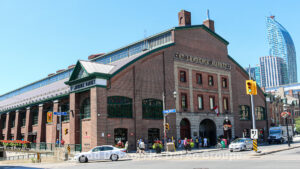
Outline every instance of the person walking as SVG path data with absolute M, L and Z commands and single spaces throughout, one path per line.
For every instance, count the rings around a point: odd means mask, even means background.
M 128 152 L 128 141 L 126 141 L 125 145 L 124 149 L 125 148 L 127 154 Z
M 187 154 L 188 152 L 188 142 L 186 137 L 183 142 L 184 147 L 186 151 Z
M 199 140 L 197 136 L 195 139 L 195 143 L 197 150 L 199 147 Z
M 143 140 L 141 138 L 141 141 L 139 145 L 140 153 L 145 154 L 145 144 Z

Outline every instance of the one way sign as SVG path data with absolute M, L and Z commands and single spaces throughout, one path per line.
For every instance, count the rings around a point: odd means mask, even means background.
M 251 129 L 251 139 L 258 139 L 258 130 L 256 129 Z

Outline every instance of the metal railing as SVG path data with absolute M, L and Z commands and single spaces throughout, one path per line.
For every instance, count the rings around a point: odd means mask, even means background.
M 53 152 L 57 147 L 58 149 L 59 145 L 54 143 L 48 143 L 42 142 L 40 143 L 31 143 L 26 145 L 28 146 L 24 146 L 22 145 L 21 147 L 9 146 L 3 146 L 4 151 L 5 150 L 18 151 L 38 151 Z M 81 144 L 65 144 L 61 146 L 63 147 L 61 148 L 66 148 L 70 147 L 70 152 L 75 153 L 80 152 L 82 151 L 82 147 Z
M 37 153 L 29 153 L 25 155 L 21 155 L 6 157 L 0 157 L 0 161 L 11 160 L 17 160 L 30 159 L 35 158 L 36 160 L 37 156 Z M 46 153 L 41 153 L 40 156 L 43 157 L 49 157 L 54 155 L 54 153 L 52 152 L 44 152 Z

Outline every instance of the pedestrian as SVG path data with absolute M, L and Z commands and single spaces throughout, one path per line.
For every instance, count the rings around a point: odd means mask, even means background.
M 203 139 L 204 144 L 202 145 L 205 147 L 209 146 L 208 145 L 208 141 L 206 137 Z
M 63 146 L 65 142 L 62 138 L 61 143 L 62 147 Z
M 126 141 L 125 146 L 126 153 L 128 153 L 128 141 Z
M 188 152 L 188 142 L 186 137 L 183 142 L 184 147 L 186 151 L 187 154 Z
M 141 141 L 139 145 L 140 153 L 145 154 L 145 144 L 143 140 L 141 138 Z
M 198 137 L 196 137 L 195 142 L 196 147 L 198 150 L 199 146 L 199 141 Z
M 59 140 L 57 138 L 56 143 L 57 147 L 59 144 Z
M 140 140 L 138 138 L 136 145 L 137 143 L 137 149 L 136 153 L 139 153 L 140 152 L 139 143 L 140 145 Z

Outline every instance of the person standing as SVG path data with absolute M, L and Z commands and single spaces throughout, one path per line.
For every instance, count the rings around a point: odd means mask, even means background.
M 128 141 L 126 141 L 125 146 L 126 153 L 128 153 Z
M 197 136 L 195 139 L 195 143 L 197 150 L 199 147 L 199 140 Z
M 139 145 L 140 153 L 145 154 L 145 144 L 143 140 L 141 138 L 141 141 Z
M 208 145 L 208 141 L 206 137 L 203 139 L 204 145 L 204 147 L 207 147 Z

